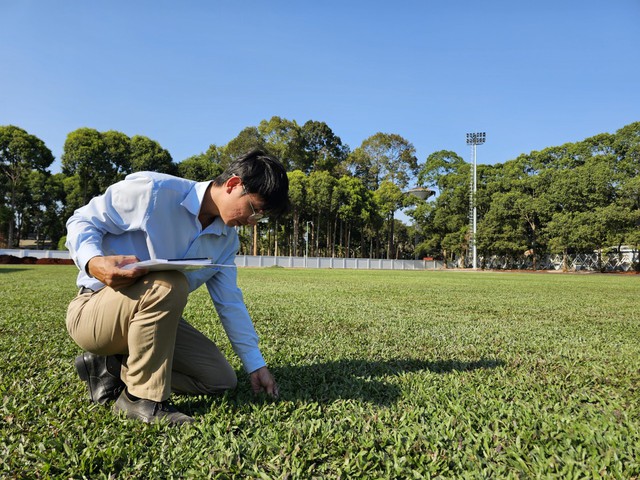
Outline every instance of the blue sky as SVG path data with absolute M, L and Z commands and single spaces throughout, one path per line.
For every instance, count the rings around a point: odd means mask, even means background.
M 57 172 L 66 134 L 82 126 L 148 136 L 167 148 L 176 162 L 206 150 L 210 144 L 224 145 L 245 128 L 276 115 L 299 122 L 322 120 L 352 149 L 377 132 L 398 133 L 414 144 L 420 163 L 432 152 L 447 148 L 469 159 L 466 132 L 487 131 L 487 143 L 478 148 L 478 163 L 502 163 L 524 153 L 618 129 L 640 119 L 640 0 L 628 0 L 448 1 L 247 1 L 67 1 L 0 0 L 0 125 L 16 124 L 45 141 L 57 159 L 51 170 Z

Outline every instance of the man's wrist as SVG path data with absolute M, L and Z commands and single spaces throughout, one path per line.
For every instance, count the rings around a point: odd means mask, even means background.
M 89 259 L 85 265 L 85 272 L 89 277 L 94 278 L 96 278 L 91 274 L 90 269 L 90 262 L 96 258 L 101 257 L 100 255 L 95 255 Z
M 266 362 L 263 357 L 259 349 L 255 349 L 250 353 L 246 353 L 241 356 L 241 359 L 246 372 L 250 374 L 266 366 Z

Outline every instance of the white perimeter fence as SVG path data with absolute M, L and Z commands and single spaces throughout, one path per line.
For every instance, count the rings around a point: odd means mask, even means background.
M 0 249 L 0 255 L 7 255 L 21 258 L 26 257 L 31 257 L 39 259 L 41 258 L 70 259 L 69 252 L 65 250 L 43 250 L 21 249 Z
M 249 256 L 243 255 L 236 257 L 236 265 L 240 267 L 270 267 L 274 266 L 296 268 L 305 268 L 324 269 L 328 268 L 341 269 L 371 269 L 394 270 L 431 270 L 443 268 L 443 262 L 427 260 L 394 260 L 358 258 L 303 257 L 267 256 Z
M 395 270 L 431 270 L 443 268 L 443 262 L 426 260 L 397 260 L 375 259 L 349 258 L 303 257 L 275 256 L 259 256 L 237 255 L 235 262 L 238 267 L 279 267 L 302 268 L 312 268 L 321 269 L 325 268 L 344 269 L 372 269 Z M 39 250 L 23 249 L 0 249 L 0 255 L 8 255 L 19 257 L 49 258 L 70 259 L 68 251 Z
M 553 270 L 584 271 L 627 272 L 636 270 L 640 265 L 640 254 L 638 250 L 621 253 L 597 254 L 599 253 L 567 255 L 546 255 L 536 258 L 535 270 Z M 481 257 L 478 261 L 478 265 L 488 269 L 506 269 L 533 270 L 533 258 L 524 256 L 516 258 L 507 256 L 492 256 L 485 259 Z
M 235 264 L 239 267 L 277 267 L 322 269 L 326 268 L 341 269 L 419 270 L 435 270 L 444 268 L 444 263 L 440 261 L 426 260 L 398 260 L 354 258 L 304 257 L 276 256 L 259 256 L 237 255 Z M 565 258 L 561 255 L 549 255 L 536 258 L 536 270 L 561 270 L 565 268 L 570 271 L 590 271 L 627 272 L 636 270 L 640 263 L 640 252 L 634 251 L 628 253 L 618 254 L 586 254 L 570 255 Z M 478 265 L 486 269 L 533 270 L 533 258 L 527 257 L 492 256 L 485 259 L 480 256 Z M 17 257 L 51 258 L 56 259 L 68 259 L 70 254 L 66 251 L 19 249 L 0 249 L 0 255 L 9 255 Z M 448 262 L 447 268 L 458 268 L 459 262 Z

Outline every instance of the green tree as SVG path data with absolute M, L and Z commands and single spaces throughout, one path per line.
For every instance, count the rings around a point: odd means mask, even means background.
M 37 248 L 43 249 L 46 238 L 50 240 L 51 247 L 56 250 L 59 239 L 63 235 L 65 227 L 65 218 L 63 214 L 65 195 L 63 184 L 63 174 L 52 175 L 48 172 L 32 170 L 25 190 L 22 208 L 22 227 L 25 234 L 35 233 Z
M 173 163 L 172 158 L 169 152 L 161 147 L 159 143 L 144 136 L 136 135 L 131 138 L 131 161 L 132 171 L 136 172 L 141 171 L 151 171 L 170 174 L 174 175 L 178 173 L 177 166 Z
M 306 171 L 306 162 L 305 141 L 301 127 L 295 122 L 275 116 L 268 120 L 261 121 L 257 129 L 261 139 L 263 139 L 269 151 L 281 160 L 287 170 L 293 170 L 298 169 Z
M 258 148 L 263 150 L 267 150 L 267 146 L 265 140 L 261 134 L 257 127 L 246 127 L 233 139 L 223 148 L 221 163 L 222 167 L 225 168 L 232 162 L 253 149 Z
M 363 227 L 362 222 L 362 215 L 367 206 L 370 194 L 360 179 L 344 175 L 338 179 L 332 200 L 335 204 L 332 210 L 336 212 L 336 222 L 340 220 L 340 248 L 346 258 L 351 257 L 351 245 L 352 233 L 354 229 Z M 338 230 L 334 227 L 334 232 Z
M 525 253 L 532 254 L 534 269 L 537 264 L 537 258 L 542 251 L 546 250 L 541 230 L 553 213 L 552 204 L 549 195 L 549 188 L 552 170 L 548 169 L 539 170 L 539 162 L 535 153 L 530 155 L 520 155 L 517 159 L 507 162 L 503 165 L 487 166 L 479 166 L 479 189 L 477 197 L 480 220 L 478 226 L 478 247 L 485 258 L 492 254 L 519 256 Z M 486 171 L 492 172 L 487 176 Z
M 216 145 L 211 145 L 206 153 L 195 155 L 184 160 L 177 165 L 178 176 L 196 181 L 205 181 L 213 179 L 222 173 L 223 169 L 220 163 L 220 155 Z
M 305 166 L 302 170 L 308 173 L 311 171 L 330 171 L 332 174 L 341 172 L 336 172 L 336 168 L 345 161 L 349 153 L 349 149 L 331 129 L 325 122 L 309 120 L 302 126 L 302 134 L 304 141 L 304 145 L 306 152 L 307 162 Z
M 307 203 L 308 178 L 301 170 L 295 170 L 288 173 L 289 185 L 289 197 L 291 204 L 291 212 L 293 227 L 293 231 L 292 248 L 294 256 L 298 256 L 298 249 L 300 242 L 300 222 Z
M 65 206 L 64 203 L 66 199 L 64 184 L 65 175 L 61 173 L 57 173 L 47 177 L 45 186 L 46 196 L 46 201 L 43 228 L 44 238 L 49 238 L 51 247 L 55 249 L 58 244 L 60 239 L 66 232 L 66 222 L 67 218 L 63 215 Z
M 404 195 L 401 189 L 395 184 L 386 180 L 381 183 L 379 188 L 374 193 L 374 197 L 379 208 L 380 213 L 386 220 L 388 228 L 386 251 L 386 258 L 391 259 L 394 254 L 394 230 L 395 224 L 394 220 L 395 213 L 399 208 L 403 206 L 404 199 Z
M 406 195 L 404 204 L 406 208 L 405 212 L 407 216 L 413 219 L 412 232 L 414 243 L 414 258 L 418 259 L 425 256 L 433 255 L 433 251 L 438 249 L 431 246 L 427 238 L 427 227 L 432 223 L 431 219 L 435 211 L 435 202 L 429 199 L 421 199 L 411 194 Z
M 387 225 L 387 229 L 391 228 L 393 231 L 394 240 L 393 245 L 393 250 L 391 258 L 396 259 L 411 259 L 414 255 L 414 233 L 413 228 L 409 227 L 399 220 L 395 218 L 394 223 L 390 228 L 388 223 Z
M 42 140 L 18 127 L 10 125 L 8 126 L 0 126 L 0 168 L 6 183 L 5 202 L 8 206 L 8 220 L 7 245 L 10 249 L 14 246 L 16 217 L 19 212 L 18 203 L 18 194 L 28 181 L 32 171 L 44 172 L 53 163 L 54 157 Z
M 376 133 L 376 134 L 364 140 L 361 146 L 348 158 L 355 175 L 363 180 L 371 190 L 378 190 L 382 181 L 390 181 L 401 188 L 406 188 L 410 181 L 416 174 L 418 169 L 414 146 L 408 141 L 399 135 L 395 134 Z
M 106 156 L 113 172 L 113 177 L 109 179 L 109 184 L 122 180 L 126 175 L 132 172 L 131 157 L 131 139 L 123 133 L 111 130 L 102 134 L 102 138 L 104 143 Z
M 63 187 L 65 194 L 65 198 L 63 212 L 64 218 L 69 218 L 75 210 L 85 204 L 80 178 L 78 175 L 66 175 L 63 173 L 64 178 L 62 179 Z
M 415 149 L 412 144 L 402 137 L 396 134 L 377 133 L 366 139 L 362 143 L 348 158 L 348 163 L 355 176 L 361 179 L 366 186 L 373 191 L 377 192 L 377 199 L 384 202 L 383 210 L 391 203 L 402 207 L 402 201 L 390 200 L 391 191 L 389 186 L 383 186 L 384 182 L 389 182 L 395 185 L 398 190 L 405 188 L 416 174 L 418 169 L 415 154 Z M 393 254 L 392 249 L 393 245 L 395 210 L 389 214 L 385 210 L 382 216 L 388 222 L 387 259 Z
M 80 128 L 68 134 L 64 145 L 64 149 L 61 159 L 63 173 L 68 176 L 77 176 L 80 194 L 76 207 L 86 204 L 91 198 L 102 193 L 115 178 L 114 168 L 109 161 L 106 151 L 106 146 L 102 134 L 95 129 L 87 128 Z
M 424 218 L 429 222 L 419 227 L 425 232 L 425 238 L 421 245 L 424 252 L 434 256 L 441 257 L 446 261 L 451 260 L 457 256 L 461 259 L 467 255 L 469 240 L 469 216 L 470 166 L 458 155 L 454 152 L 444 150 L 431 153 L 417 175 L 419 185 L 431 188 L 438 192 L 433 208 L 429 215 Z
M 561 253 L 563 256 L 563 270 L 567 271 L 567 255 L 577 242 L 576 233 L 580 225 L 580 218 L 577 218 L 579 214 L 570 210 L 565 212 L 558 212 L 554 214 L 552 218 L 545 227 L 545 233 L 547 237 L 549 249 L 551 253 Z
M 628 245 L 640 248 L 640 122 L 635 122 L 620 129 L 616 132 L 613 144 L 614 150 L 617 160 L 615 167 L 617 175 L 618 184 L 616 204 L 625 214 L 626 219 L 623 223 L 623 241 Z
M 512 191 L 510 192 L 499 192 L 493 195 L 489 210 L 478 225 L 478 249 L 485 257 L 490 254 L 505 255 L 522 255 L 528 248 L 527 235 L 523 213 L 523 208 L 526 209 L 526 200 L 520 192 Z
M 417 179 L 419 185 L 443 191 L 449 188 L 456 187 L 461 183 L 461 175 L 466 182 L 467 178 L 470 173 L 468 164 L 456 153 L 452 151 L 440 150 L 429 155 L 424 164 L 418 172 Z
M 333 191 L 335 187 L 336 181 L 327 171 L 313 171 L 308 178 L 307 199 L 309 210 L 312 214 L 314 219 L 314 225 L 315 255 L 320 255 L 321 237 L 321 226 L 325 226 L 324 247 L 324 253 L 326 254 L 331 236 L 332 200 Z

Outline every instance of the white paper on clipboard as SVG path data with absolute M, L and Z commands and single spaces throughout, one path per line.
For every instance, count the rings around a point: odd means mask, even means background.
M 200 259 L 153 259 L 129 264 L 123 267 L 123 269 L 144 268 L 149 271 L 174 270 L 186 271 L 207 268 L 237 268 L 233 265 L 220 264 L 212 263 L 211 259 L 206 258 Z

